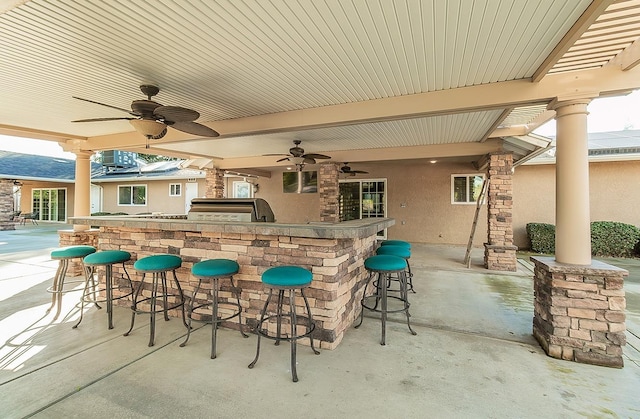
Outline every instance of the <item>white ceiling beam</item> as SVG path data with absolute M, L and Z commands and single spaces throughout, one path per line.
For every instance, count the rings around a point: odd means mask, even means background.
M 594 0 L 571 28 L 544 61 L 538 69 L 534 73 L 532 79 L 533 83 L 541 81 L 554 66 L 575 43 L 589 28 L 614 0 Z
M 640 64 L 640 37 L 628 47 L 611 60 L 606 66 L 617 66 L 623 71 L 628 71 Z

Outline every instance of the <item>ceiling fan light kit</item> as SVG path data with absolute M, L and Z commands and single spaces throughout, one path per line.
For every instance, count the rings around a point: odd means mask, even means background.
M 146 138 L 151 139 L 159 136 L 166 128 L 165 124 L 152 120 L 134 119 L 129 121 L 136 131 L 145 136 Z

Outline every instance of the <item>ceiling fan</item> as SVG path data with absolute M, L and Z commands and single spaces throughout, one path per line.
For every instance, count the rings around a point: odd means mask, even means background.
M 200 115 L 197 111 L 177 106 L 164 106 L 150 99 L 159 93 L 159 87 L 152 85 L 140 85 L 140 91 L 147 96 L 147 100 L 134 100 L 131 104 L 131 110 L 129 110 L 74 96 L 72 98 L 118 110 L 128 113 L 132 117 L 118 117 L 96 118 L 77 120 L 70 122 L 92 122 L 122 120 L 129 120 L 134 128 L 148 139 L 160 139 L 166 135 L 168 126 L 180 131 L 195 135 L 207 137 L 218 137 L 219 133 L 204 125 L 194 122 Z
M 349 162 L 344 162 L 342 167 L 340 168 L 340 172 L 345 174 L 349 174 L 350 176 L 354 176 L 357 174 L 368 174 L 368 172 L 359 170 L 352 170 L 350 166 L 348 166 Z
M 286 156 L 276 161 L 279 162 L 286 161 L 290 161 L 298 166 L 304 166 L 304 164 L 316 164 L 316 159 L 329 159 L 332 157 L 320 154 L 312 153 L 305 154 L 304 148 L 299 147 L 301 140 L 294 140 L 294 147 L 289 149 L 289 154 L 268 154 L 265 156 Z

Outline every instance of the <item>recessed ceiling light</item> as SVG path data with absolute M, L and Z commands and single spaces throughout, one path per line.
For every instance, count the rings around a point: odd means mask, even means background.
M 436 160 L 430 160 L 431 165 L 432 164 L 434 164 L 438 161 Z

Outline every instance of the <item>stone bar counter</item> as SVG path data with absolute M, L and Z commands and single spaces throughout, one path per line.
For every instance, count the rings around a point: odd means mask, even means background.
M 323 349 L 334 349 L 342 340 L 345 332 L 353 323 L 360 311 L 360 301 L 366 281 L 365 259 L 375 253 L 377 232 L 394 225 L 395 220 L 387 218 L 356 220 L 338 223 L 289 224 L 273 223 L 209 222 L 189 220 L 179 216 L 141 217 L 74 217 L 70 222 L 74 224 L 89 225 L 95 229 L 84 234 L 95 237 L 95 245 L 100 250 L 123 250 L 132 253 L 132 261 L 126 265 L 134 283 L 142 278 L 129 264 L 143 257 L 160 253 L 176 254 L 184 260 L 177 274 L 186 296 L 190 298 L 198 281 L 190 274 L 193 264 L 208 259 L 225 258 L 237 261 L 241 270 L 233 277 L 241 291 L 241 303 L 244 310 L 242 319 L 246 329 L 251 329 L 256 323 L 266 298 L 261 281 L 261 274 L 271 266 L 296 265 L 310 270 L 313 274 L 312 286 L 306 292 L 317 327 L 314 337 Z M 231 291 L 223 286 L 222 298 L 232 299 Z M 205 300 L 207 290 L 200 290 L 197 300 Z M 114 280 L 120 276 L 120 267 L 114 266 Z M 119 300 L 119 304 L 129 306 L 131 301 Z M 237 317 L 229 326 L 238 328 Z M 181 313 L 176 309 L 171 315 L 177 316 Z M 61 231 L 61 242 L 65 239 Z

